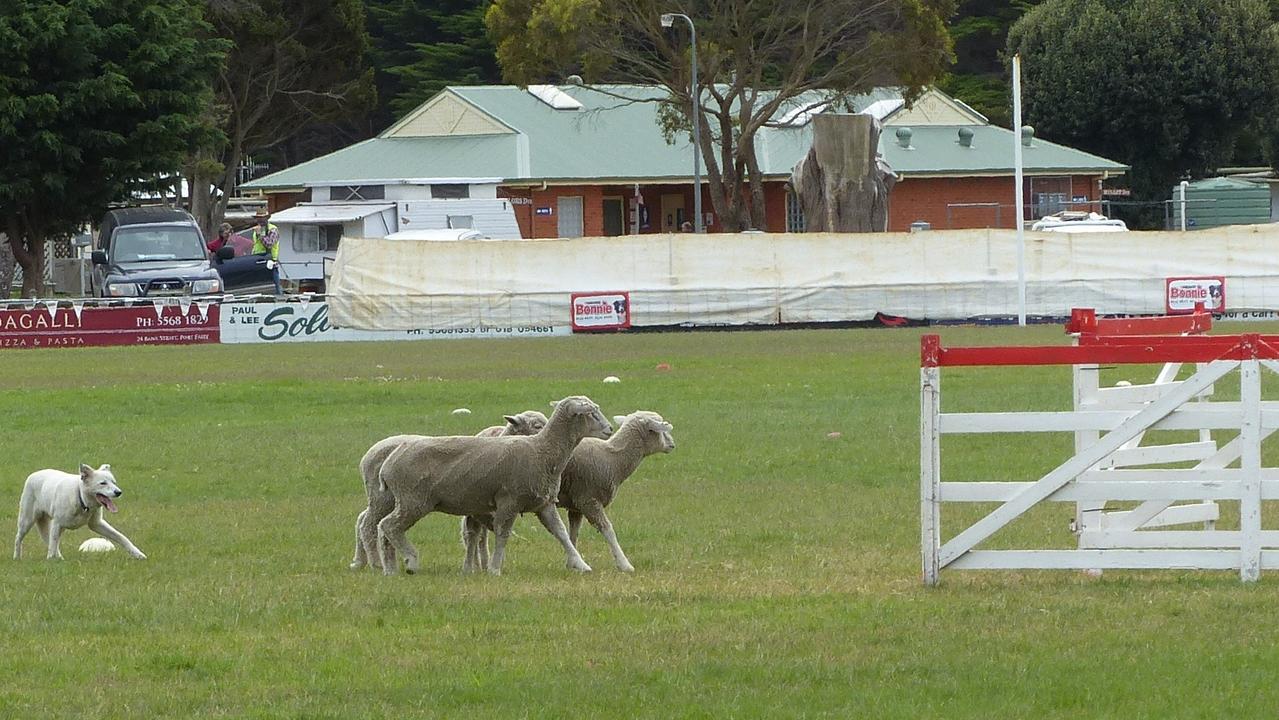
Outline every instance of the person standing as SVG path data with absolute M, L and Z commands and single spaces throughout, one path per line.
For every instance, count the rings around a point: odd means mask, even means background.
M 277 226 L 269 222 L 270 214 L 266 209 L 259 209 L 254 216 L 256 222 L 252 234 L 253 244 L 251 252 L 256 255 L 268 255 L 267 266 L 272 272 L 275 294 L 281 295 L 279 264 L 279 235 Z
M 223 247 L 231 247 L 230 243 L 233 231 L 231 224 L 224 222 L 219 227 L 218 234 L 212 239 L 207 242 L 206 246 L 213 259 L 216 259 L 217 252 Z

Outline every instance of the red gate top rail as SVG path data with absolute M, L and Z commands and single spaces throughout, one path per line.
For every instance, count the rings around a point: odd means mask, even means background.
M 1173 362 L 1202 362 L 1255 359 L 1279 360 L 1279 335 L 1246 334 L 1213 336 L 1201 335 L 1161 335 L 1157 333 L 1200 333 L 1211 327 L 1211 315 L 1201 312 L 1183 316 L 1146 318 L 1096 319 L 1094 311 L 1076 309 L 1065 329 L 1078 335 L 1077 346 L 1053 346 L 942 347 L 939 335 L 926 335 L 921 338 L 921 367 L 966 366 L 1018 366 L 1101 364 L 1151 364 Z

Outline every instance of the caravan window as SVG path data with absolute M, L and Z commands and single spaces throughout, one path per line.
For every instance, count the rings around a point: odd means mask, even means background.
M 447 215 L 448 228 L 453 229 L 473 229 L 473 216 L 469 215 Z
M 385 198 L 385 185 L 359 185 L 355 186 L 335 187 L 330 190 L 332 199 L 350 202 L 355 201 L 381 200 Z
M 309 225 L 296 225 L 293 229 L 292 247 L 296 253 L 313 253 L 336 252 L 339 245 L 343 229 L 342 225 L 327 225 L 323 226 Z
M 465 184 L 431 184 L 431 195 L 432 199 L 469 199 L 469 185 Z

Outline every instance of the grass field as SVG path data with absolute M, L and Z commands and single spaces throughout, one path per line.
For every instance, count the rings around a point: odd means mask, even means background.
M 630 717 L 778 718 L 1269 717 L 1279 708 L 1278 577 L 1245 587 L 1234 572 L 1109 572 L 1098 580 L 1070 572 L 944 573 L 941 587 L 926 590 L 918 579 L 918 329 L 653 334 L 493 341 L 10 351 L 0 355 L 0 404 L 8 431 L 0 461 L 0 525 L 11 539 L 21 483 L 32 469 L 110 462 L 126 492 L 112 521 L 150 556 L 139 563 L 119 552 L 92 556 L 75 551 L 87 529 L 64 535 L 64 563 L 46 562 L 34 531 L 21 561 L 0 561 L 0 717 L 205 718 Z M 678 450 L 646 460 L 609 510 L 636 574 L 618 573 L 599 534 L 585 527 L 580 548 L 596 572 L 582 577 L 565 571 L 559 547 L 531 516 L 518 520 L 503 577 L 463 576 L 456 518 L 431 514 L 409 533 L 422 554 L 422 574 L 389 578 L 349 569 L 355 516 L 364 504 L 356 463 L 370 443 L 393 433 L 469 434 L 514 412 L 579 392 L 597 400 L 608 415 L 656 409 L 674 424 Z M 1070 403 L 1069 370 L 945 370 L 944 409 L 1066 409 Z M 947 479 L 1030 478 L 1064 460 L 1071 440 L 1065 436 L 957 442 L 943 457 Z M 1069 508 L 1034 511 L 999 541 L 1069 547 Z M 1062 343 L 1060 328 L 942 328 L 944 344 Z M 1148 380 L 1132 368 L 1106 371 L 1108 379 Z

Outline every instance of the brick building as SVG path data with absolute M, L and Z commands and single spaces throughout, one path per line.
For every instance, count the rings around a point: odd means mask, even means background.
M 524 238 L 596 236 L 677 231 L 693 210 L 692 149 L 686 136 L 667 143 L 656 116 L 662 89 L 642 86 L 529 86 L 448 87 L 375 138 L 248 183 L 245 187 L 266 192 L 275 211 L 309 198 L 316 202 L 375 198 L 387 202 L 458 198 L 459 186 L 473 188 L 463 198 L 488 197 L 506 201 Z M 895 90 L 881 89 L 829 109 L 874 114 L 884 125 L 879 152 L 900 178 L 889 198 L 889 230 L 902 231 L 918 220 L 937 228 L 1014 227 L 1013 132 L 995 126 L 963 103 L 930 88 L 908 108 Z M 1102 180 L 1125 172 L 1125 165 L 1037 138 L 1028 126 L 1022 132 L 1027 219 L 1069 208 L 1098 209 Z M 803 219 L 789 190 L 790 171 L 811 146 L 811 112 L 804 109 L 820 98 L 809 97 L 780 112 L 774 126 L 761 130 L 756 143 L 766 190 L 766 228 L 780 233 L 802 229 Z M 721 229 L 707 189 L 703 189 L 703 211 L 708 232 Z

